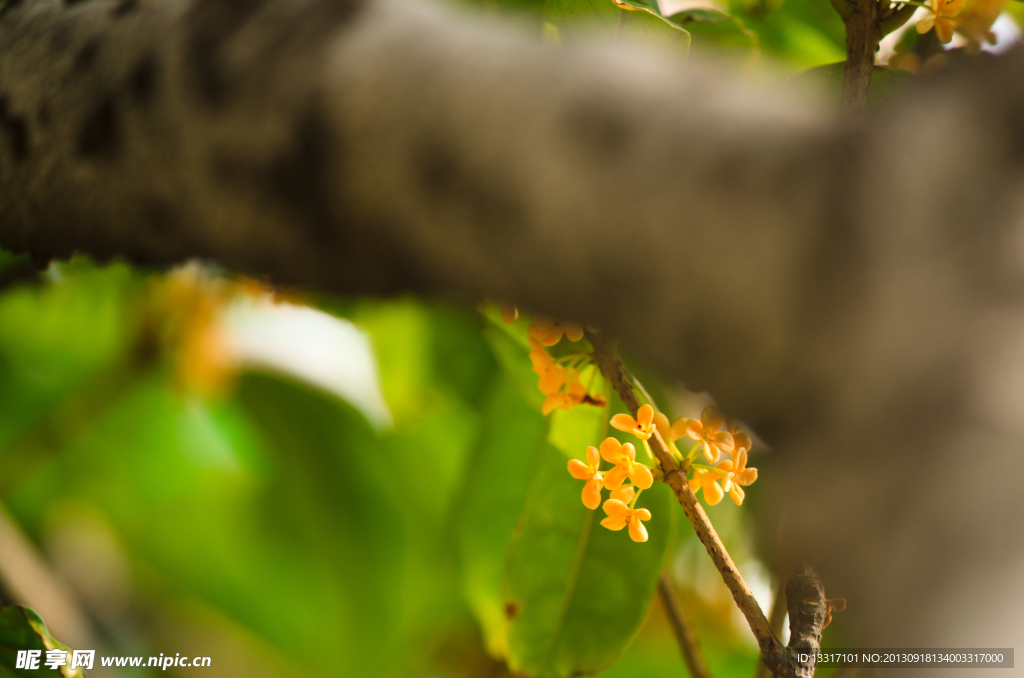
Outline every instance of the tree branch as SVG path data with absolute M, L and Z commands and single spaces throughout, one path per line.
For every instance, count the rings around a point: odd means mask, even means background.
M 879 4 L 889 0 L 838 0 L 852 9 L 845 18 L 847 57 L 843 83 L 842 100 L 844 109 L 861 117 L 866 109 L 868 93 L 874 63 L 874 59 L 881 37 Z
M 675 591 L 673 583 L 667 572 L 663 571 L 659 577 L 658 588 L 659 594 L 669 619 L 688 670 L 692 678 L 711 678 L 698 640 L 682 608 Z
M 746 619 L 754 635 L 765 661 L 779 654 L 782 648 L 772 633 L 768 621 L 756 600 L 717 534 L 706 513 L 687 482 L 687 471 L 679 467 L 659 432 L 655 431 L 648 442 L 656 456 L 665 481 L 672 488 L 697 534 L 730 591 L 739 609 Z M 593 357 L 601 372 L 612 384 L 632 415 L 636 417 L 640 403 L 615 351 L 613 342 L 597 334 L 588 332 L 587 337 L 594 348 Z

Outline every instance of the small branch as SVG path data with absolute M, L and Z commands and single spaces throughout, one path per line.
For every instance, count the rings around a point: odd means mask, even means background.
M 799 654 L 814 656 L 820 649 L 821 634 L 827 615 L 827 610 L 822 582 L 815 572 L 807 566 L 802 566 L 790 579 L 786 587 L 787 606 L 790 620 L 790 641 L 786 650 L 773 658 L 768 667 L 778 676 L 801 678 L 812 678 L 815 670 L 815 661 L 805 664 L 798 661 Z
M 649 442 L 664 475 L 664 480 L 673 490 L 684 511 L 731 593 L 737 605 L 751 628 L 765 661 L 782 653 L 783 649 L 773 634 L 767 619 L 718 536 L 707 515 L 689 486 L 685 471 L 679 467 L 659 433 L 655 431 Z M 617 355 L 614 342 L 599 335 L 588 332 L 587 336 L 594 348 L 593 358 L 604 376 L 608 378 L 631 413 L 635 417 L 640 404 Z
M 874 57 L 881 39 L 879 0 L 850 0 L 847 6 L 853 10 L 845 17 L 847 57 L 843 85 L 842 100 L 843 110 L 861 116 L 866 109 L 871 76 L 874 65 Z
M 780 639 L 787 612 L 786 583 L 789 579 L 790 569 L 787 567 L 784 571 L 775 594 L 769 616 L 769 625 L 775 637 Z M 764 663 L 759 661 L 755 675 L 755 678 L 770 678 L 772 673 Z
M 672 582 L 667 573 L 663 571 L 659 579 L 659 593 L 670 621 L 685 662 L 692 678 L 711 678 L 699 642 L 683 612 Z

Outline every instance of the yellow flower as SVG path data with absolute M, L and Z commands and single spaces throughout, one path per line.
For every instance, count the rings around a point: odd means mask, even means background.
M 655 430 L 653 409 L 648 403 L 641 406 L 638 410 L 636 419 L 627 414 L 617 414 L 613 416 L 610 422 L 612 427 L 622 431 L 634 434 L 638 438 L 644 440 L 648 440 Z
M 528 333 L 530 337 L 537 340 L 544 346 L 553 346 L 559 342 L 563 334 L 571 341 L 576 342 L 583 338 L 584 334 L 583 329 L 578 325 L 573 323 L 557 322 L 545 316 L 535 315 L 532 322 L 528 328 Z
M 603 509 L 608 516 L 601 521 L 601 525 L 611 530 L 616 531 L 620 530 L 628 525 L 630 538 L 636 542 L 646 542 L 648 538 L 648 533 L 641 521 L 651 519 L 651 513 L 645 508 L 635 509 L 631 508 L 626 504 L 616 499 L 610 499 L 604 502 Z
M 702 443 L 703 451 L 708 462 L 712 464 L 716 463 L 723 452 L 731 452 L 734 447 L 732 435 L 727 431 L 718 431 L 724 425 L 724 419 L 715 406 L 708 406 L 702 412 L 700 421 L 692 419 L 687 422 L 686 427 L 688 436 Z
M 600 456 L 596 447 L 589 446 L 586 451 L 587 461 L 586 465 L 581 460 L 573 459 L 568 462 L 569 473 L 575 478 L 587 481 L 581 495 L 583 504 L 590 509 L 595 509 L 601 504 L 602 475 L 599 470 L 600 462 Z
M 720 502 L 724 496 L 724 492 L 718 481 L 725 474 L 716 469 L 695 469 L 693 478 L 688 481 L 689 486 L 695 493 L 703 488 L 705 502 L 711 506 L 715 505 Z
M 636 494 L 634 486 L 629 485 L 624 485 L 610 492 L 610 498 L 620 501 L 625 504 L 629 505 L 633 500 Z
M 742 429 L 738 423 L 731 419 L 727 421 L 726 429 L 732 436 L 734 444 L 734 451 L 742 449 L 749 451 L 752 447 L 752 440 L 750 436 L 746 431 Z
M 659 412 L 654 415 L 653 421 L 655 426 L 662 438 L 667 443 L 671 443 L 686 435 L 687 430 L 686 427 L 687 420 L 681 417 L 676 419 L 674 423 L 670 425 L 667 416 Z
M 545 416 L 555 409 L 559 408 L 569 410 L 587 400 L 586 389 L 578 379 L 578 375 L 576 375 L 565 391 L 561 390 L 548 396 L 542 406 L 542 412 Z
M 554 360 L 537 340 L 530 338 L 531 349 L 529 355 L 534 371 L 539 376 L 538 387 L 542 394 L 546 396 L 551 396 L 561 391 L 568 377 L 566 370 Z
M 627 477 L 640 489 L 648 489 L 653 483 L 653 475 L 648 467 L 635 461 L 635 447 L 629 443 L 623 444 L 613 437 L 608 437 L 600 445 L 600 453 L 603 458 L 615 466 L 604 475 L 604 486 L 611 490 L 617 489 Z
M 758 474 L 756 468 L 746 468 L 747 458 L 747 449 L 740 448 L 735 454 L 735 460 L 725 460 L 717 467 L 726 473 L 723 482 L 723 489 L 728 492 L 735 503 L 741 505 L 745 496 L 745 492 L 741 486 L 748 486 L 755 482 Z M 707 498 L 707 490 L 704 497 Z
M 519 317 L 519 313 L 517 308 L 505 302 L 501 302 L 501 313 L 503 320 L 506 324 L 511 324 Z
M 925 34 L 934 27 L 938 39 L 944 44 L 951 42 L 953 33 L 953 26 L 949 19 L 958 15 L 963 8 L 966 0 L 929 0 L 928 7 L 932 11 L 930 15 L 918 21 L 915 28 L 919 34 Z

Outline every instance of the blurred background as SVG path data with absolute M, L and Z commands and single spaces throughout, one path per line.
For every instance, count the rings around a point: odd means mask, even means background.
M 565 427 L 588 425 L 542 416 L 525 344 L 525 318 L 507 327 L 494 306 L 472 308 L 430 299 L 345 299 L 271 288 L 194 263 L 168 272 L 143 271 L 120 263 L 98 265 L 83 257 L 45 264 L 0 251 L 0 601 L 34 607 L 61 641 L 105 655 L 187 654 L 212 657 L 210 676 L 508 677 L 494 640 L 503 613 L 494 592 L 509 538 L 525 501 L 538 444 L 559 446 Z M 845 51 L 843 25 L 826 0 L 665 0 L 654 29 L 637 22 L 637 36 L 673 30 L 682 55 L 724 56 L 771 85 L 811 68 L 818 97 L 837 100 Z M 703 645 L 713 676 L 753 678 L 758 664 L 754 640 L 685 518 L 662 514 L 657 521 L 667 571 Z M 889 35 L 878 58 L 905 77 L 962 54 L 1002 50 L 1019 39 L 1024 3 L 1002 0 L 970 0 L 961 31 L 948 47 L 910 28 Z M 750 461 L 763 472 L 742 508 L 725 501 L 707 511 L 766 612 L 775 586 L 767 535 L 752 532 L 761 486 L 772 482 L 770 452 L 756 445 Z M 640 603 L 636 635 L 602 677 L 657 678 L 686 674 L 658 596 Z M 483 10 L 532 25 L 555 43 L 567 39 L 578 26 L 615 23 L 617 8 L 570 0 L 479 0 Z M 697 416 L 707 400 L 635 368 L 671 416 Z M 91 675 L 155 676 L 154 669 L 97 668 Z M 842 646 L 842 617 L 826 631 L 825 645 Z M 876 97 L 883 97 L 896 79 L 877 78 Z M 197 671 L 170 668 L 168 676 Z

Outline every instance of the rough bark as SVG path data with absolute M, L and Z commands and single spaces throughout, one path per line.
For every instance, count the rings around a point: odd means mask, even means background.
M 743 418 L 779 452 L 756 461 L 763 474 L 782 479 L 775 502 L 758 513 L 786 519 L 765 534 L 778 535 L 785 557 L 816 563 L 829 589 L 848 597 L 866 643 L 1013 646 L 1024 640 L 1020 619 L 1008 605 L 1024 593 L 1016 573 L 1024 557 L 1021 529 L 1011 520 L 1024 474 L 1017 455 L 1024 443 L 1024 189 L 1024 58 L 1018 53 L 925 83 L 855 127 L 769 93 L 745 91 L 702 67 L 685 67 L 629 49 L 596 46 L 553 48 L 529 36 L 399 0 L 87 0 L 9 0 L 0 10 L 0 245 L 45 256 L 81 251 L 162 265 L 198 255 L 284 283 L 349 293 L 414 291 L 495 298 L 603 327 L 662 373 L 713 393 L 727 412 Z

